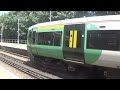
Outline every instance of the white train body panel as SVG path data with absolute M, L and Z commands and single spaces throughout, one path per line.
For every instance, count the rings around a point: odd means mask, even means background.
M 98 60 L 94 63 L 92 64 L 95 65 L 107 67 L 118 68 L 120 67 L 120 51 L 114 51 L 102 50 L 102 53 Z

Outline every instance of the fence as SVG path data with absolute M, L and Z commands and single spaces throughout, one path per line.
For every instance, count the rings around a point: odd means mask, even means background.
M 18 43 L 18 40 L 16 39 L 3 39 L 2 42 L 11 43 Z M 19 44 L 27 44 L 27 40 L 19 40 Z M 0 41 L 1 43 L 1 39 Z

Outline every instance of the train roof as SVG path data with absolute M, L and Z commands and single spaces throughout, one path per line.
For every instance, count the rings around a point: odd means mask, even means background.
M 45 26 L 57 25 L 66 24 L 80 23 L 90 22 L 101 21 L 114 20 L 120 20 L 120 15 L 108 15 L 104 16 L 100 16 L 86 17 L 80 18 L 68 19 L 56 21 L 48 22 L 43 23 L 39 23 L 30 27 L 29 30 L 31 28 L 35 28 Z

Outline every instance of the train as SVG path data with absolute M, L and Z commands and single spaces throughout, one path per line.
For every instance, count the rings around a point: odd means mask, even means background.
M 29 54 L 31 61 L 37 60 L 39 60 L 35 58 L 41 57 L 44 61 L 43 57 L 46 58 L 52 58 L 52 60 L 57 60 L 61 62 L 65 62 L 70 69 L 71 66 L 71 70 L 74 70 L 74 66 L 80 66 L 78 65 L 87 66 L 94 66 L 112 68 L 120 68 L 120 15 L 107 15 L 105 16 L 98 16 L 88 17 L 69 19 L 56 21 L 41 23 L 36 24 L 30 27 L 29 27 L 28 31 L 27 40 L 27 50 Z

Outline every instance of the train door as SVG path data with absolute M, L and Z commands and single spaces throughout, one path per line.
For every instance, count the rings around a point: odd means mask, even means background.
M 64 59 L 67 60 L 79 62 L 84 62 L 84 36 L 85 28 L 85 24 L 76 24 L 72 25 L 65 25 L 64 30 L 64 42 L 63 49 Z

